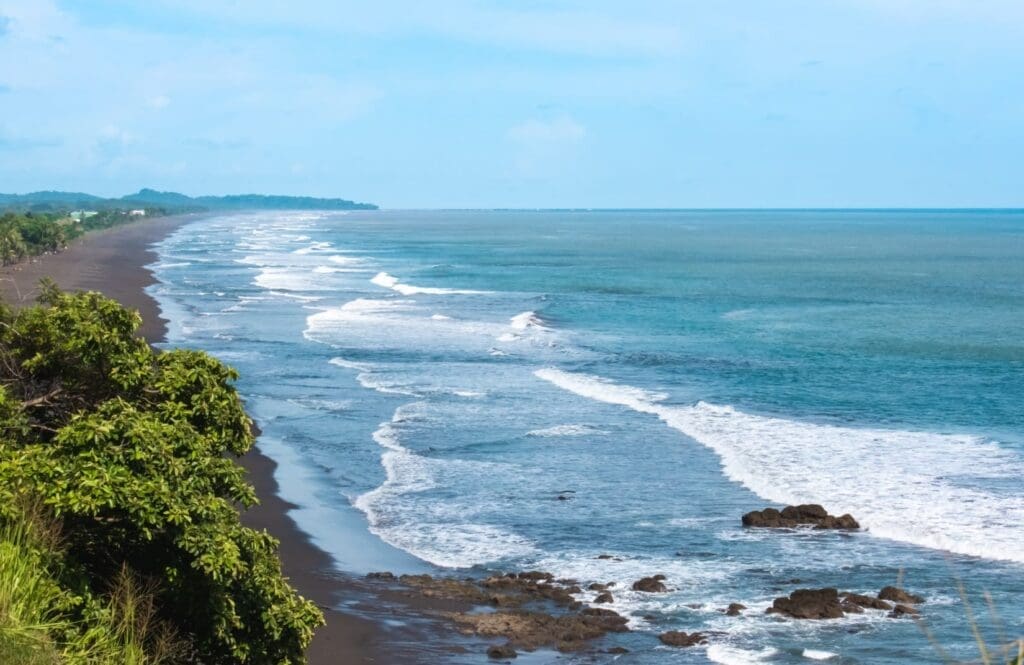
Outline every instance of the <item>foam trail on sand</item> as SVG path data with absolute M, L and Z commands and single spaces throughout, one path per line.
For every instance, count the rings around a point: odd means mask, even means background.
M 438 566 L 460 568 L 486 563 L 511 556 L 525 556 L 535 550 L 529 541 L 493 526 L 458 519 L 459 511 L 445 511 L 438 506 L 427 512 L 414 496 L 440 486 L 446 474 L 454 473 L 461 476 L 485 465 L 462 461 L 447 461 L 420 456 L 405 447 L 399 441 L 399 426 L 408 417 L 416 417 L 409 411 L 418 405 L 414 403 L 397 408 L 391 421 L 382 423 L 372 436 L 375 442 L 384 449 L 380 459 L 387 478 L 380 486 L 357 497 L 352 504 L 366 514 L 371 532 L 390 544 Z
M 822 425 L 744 413 L 733 408 L 700 402 L 692 405 L 665 405 L 666 396 L 585 374 L 546 368 L 535 371 L 535 376 L 583 397 L 653 415 L 672 427 L 715 451 L 722 460 L 725 475 L 768 500 L 782 504 L 821 503 L 834 513 L 852 513 L 872 534 L 921 546 L 979 557 L 1024 562 L 1024 497 L 992 492 L 979 486 L 977 476 L 1012 478 L 1024 475 L 1024 460 L 996 444 L 974 436 Z M 851 480 L 851 470 L 872 481 L 871 491 L 865 492 L 861 484 Z M 950 506 L 971 506 L 966 510 L 951 510 Z

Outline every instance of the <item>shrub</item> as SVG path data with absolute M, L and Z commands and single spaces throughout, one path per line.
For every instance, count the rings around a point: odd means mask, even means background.
M 235 372 L 207 354 L 194 351 L 155 352 L 133 335 L 141 322 L 137 314 L 96 293 L 64 294 L 47 284 L 39 306 L 20 311 L 0 310 L 0 512 L 31 495 L 60 523 L 68 567 L 82 572 L 89 593 L 102 593 L 123 571 L 155 581 L 155 614 L 173 628 L 205 663 L 298 663 L 322 618 L 315 606 L 298 595 L 283 577 L 272 536 L 241 525 L 238 508 L 252 506 L 257 499 L 240 466 L 230 458 L 245 453 L 253 443 L 250 421 L 233 386 Z

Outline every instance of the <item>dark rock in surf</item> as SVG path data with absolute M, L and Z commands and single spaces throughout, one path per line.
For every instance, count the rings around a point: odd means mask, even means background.
M 614 598 L 610 592 L 604 591 L 599 594 L 594 600 L 593 602 L 597 604 L 606 604 L 614 602 Z
M 839 516 L 830 516 L 822 506 L 815 504 L 806 504 L 797 506 L 788 506 L 781 511 L 771 508 L 746 513 L 742 518 L 743 525 L 747 527 L 764 528 L 793 528 L 799 526 L 812 526 L 817 529 L 835 529 L 852 530 L 861 528 L 859 524 L 849 513 Z
M 911 616 L 918 615 L 919 611 L 915 608 L 909 605 L 897 604 L 888 616 L 892 618 L 900 618 L 906 616 Z
M 837 590 L 833 588 L 824 588 L 822 589 L 800 589 L 793 592 L 787 597 L 781 597 L 774 599 L 772 608 L 768 608 L 767 613 L 777 613 L 797 619 L 805 619 L 816 620 L 840 618 L 844 616 Z
M 874 598 L 865 595 L 848 592 L 840 594 L 843 599 L 844 610 L 847 603 L 861 608 L 865 608 L 881 610 L 891 610 L 893 605 L 879 598 Z
M 739 603 L 732 603 L 725 609 L 725 614 L 728 616 L 737 616 L 741 614 L 743 610 L 748 608 L 744 605 Z
M 892 586 L 886 586 L 879 593 L 879 599 L 901 604 L 920 604 L 924 602 L 923 598 L 914 594 L 909 593 L 900 588 Z
M 659 636 L 660 641 L 667 646 L 678 647 L 689 647 L 708 642 L 706 638 L 703 634 L 696 632 L 689 634 L 682 631 L 668 631 Z
M 667 592 L 667 587 L 663 584 L 664 576 L 645 577 L 633 583 L 632 590 L 648 593 L 662 593 Z
M 507 644 L 503 645 L 494 645 L 489 648 L 487 652 L 488 657 L 492 659 L 512 659 L 517 658 L 517 653 L 513 647 Z

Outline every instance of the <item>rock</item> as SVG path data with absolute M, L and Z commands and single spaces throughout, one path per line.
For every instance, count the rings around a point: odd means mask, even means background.
M 920 604 L 924 602 L 923 598 L 917 595 L 911 594 L 900 588 L 892 586 L 886 586 L 880 592 L 878 598 L 882 600 L 886 600 L 902 604 Z
M 612 555 L 608 554 L 601 554 L 596 557 L 599 560 L 609 560 L 614 558 Z
M 629 650 L 625 648 L 620 646 L 615 646 L 617 647 L 612 647 L 604 651 L 608 654 L 619 655 L 629 653 Z
M 909 615 L 918 615 L 919 611 L 915 608 L 911 606 L 902 604 L 896 604 L 889 616 L 892 618 L 898 618 Z
M 602 604 L 613 603 L 614 599 L 611 593 L 606 591 L 601 593 L 594 599 L 594 603 Z
M 492 645 L 487 652 L 488 657 L 492 659 L 513 659 L 517 657 L 517 653 L 513 647 L 507 644 L 503 645 Z
M 889 603 L 883 600 L 864 595 L 849 592 L 845 592 L 839 595 L 844 599 L 844 604 L 847 603 L 853 604 L 862 608 L 866 608 L 882 610 L 891 610 L 893 606 Z
M 589 590 L 593 591 L 597 591 L 601 592 L 606 591 L 610 588 L 610 584 L 593 583 L 588 586 Z
M 395 580 L 396 576 L 390 572 L 371 572 L 366 575 L 367 579 L 388 580 Z
M 539 581 L 550 582 L 554 581 L 554 576 L 549 573 L 538 571 L 526 571 L 518 574 L 517 578 L 521 580 Z
M 862 606 L 855 603 L 844 599 L 841 603 L 841 608 L 844 613 L 849 614 L 861 614 L 864 612 L 864 608 Z
M 662 593 L 667 591 L 667 587 L 663 583 L 664 576 L 661 576 L 662 579 L 657 579 L 657 577 L 645 577 L 633 583 L 632 588 L 633 590 L 648 593 Z
M 691 634 L 681 631 L 668 631 L 658 637 L 663 644 L 674 647 L 688 647 L 707 642 L 705 636 L 699 632 L 695 632 Z
M 725 610 L 726 615 L 731 616 L 737 616 L 741 614 L 742 610 L 748 609 L 745 605 L 738 603 L 731 603 Z
M 822 506 L 815 504 L 805 504 L 797 506 L 787 506 L 781 512 L 773 508 L 749 512 L 742 517 L 742 524 L 748 527 L 771 528 L 791 528 L 803 525 L 809 525 L 819 529 L 860 529 L 859 524 L 853 517 L 848 514 L 836 517 L 828 514 Z
M 600 608 L 588 608 L 577 614 L 557 615 L 521 610 L 484 613 L 451 613 L 447 615 L 457 624 L 470 633 L 485 637 L 505 637 L 511 647 L 533 650 L 545 646 L 575 650 L 586 642 L 603 636 L 611 632 L 626 632 L 628 620 L 612 611 Z
M 776 613 L 799 619 L 815 619 L 813 620 L 840 618 L 844 615 L 839 599 L 838 593 L 835 588 L 826 588 L 822 589 L 800 589 L 791 593 L 789 597 L 781 597 L 774 599 L 772 607 L 767 610 L 768 613 Z

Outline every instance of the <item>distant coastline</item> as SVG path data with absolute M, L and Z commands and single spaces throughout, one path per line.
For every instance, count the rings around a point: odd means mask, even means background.
M 299 196 L 254 194 L 189 196 L 184 194 L 144 188 L 135 193 L 116 198 L 107 198 L 85 193 L 47 190 L 23 194 L 0 194 L 0 210 L 44 212 L 65 211 L 76 209 L 103 210 L 134 208 L 160 208 L 169 213 L 194 212 L 213 212 L 256 209 L 277 210 L 377 210 L 377 204 L 357 202 L 348 199 Z

